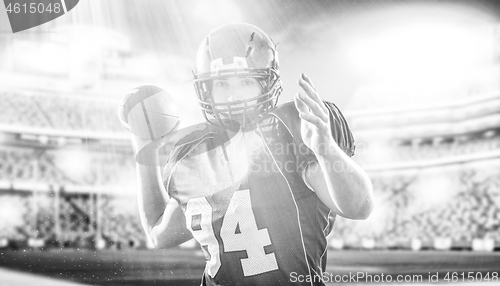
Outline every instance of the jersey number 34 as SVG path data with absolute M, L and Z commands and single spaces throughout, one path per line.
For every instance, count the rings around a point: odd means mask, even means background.
M 242 251 L 246 251 L 247 258 L 241 259 L 241 266 L 245 276 L 255 275 L 278 269 L 276 257 L 274 253 L 265 253 L 264 247 L 271 244 L 268 228 L 258 229 L 252 208 L 249 190 L 239 190 L 234 193 L 229 203 L 220 231 L 220 235 L 225 252 Z M 215 235 L 212 223 L 212 207 L 204 196 L 200 198 L 190 199 L 187 204 L 185 213 L 186 219 L 186 224 L 191 231 L 194 237 L 208 253 L 206 269 L 211 278 L 216 275 L 221 265 L 219 244 Z M 198 222 L 193 225 L 193 221 Z

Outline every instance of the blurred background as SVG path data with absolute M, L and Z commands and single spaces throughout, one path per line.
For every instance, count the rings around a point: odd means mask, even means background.
M 264 1 L 196 0 L 98 1 L 82 0 L 73 10 L 53 21 L 13 35 L 4 6 L 0 8 L 0 251 L 0 266 L 91 284 L 149 285 L 149 281 L 185 279 L 199 281 L 204 263 L 193 241 L 171 250 L 150 254 L 137 212 L 135 164 L 128 134 L 119 123 L 116 110 L 119 100 L 128 90 L 143 84 L 157 85 L 171 93 L 182 110 L 182 125 L 186 126 L 203 121 L 191 83 L 195 52 L 203 37 L 214 28 L 228 22 L 247 22 L 259 26 L 277 42 L 284 90 L 280 102 L 290 101 L 299 90 L 297 81 L 302 71 L 310 76 L 323 99 L 336 103 L 346 116 L 357 142 L 357 153 L 353 158 L 367 171 L 373 181 L 376 206 L 370 218 L 362 222 L 338 218 L 329 239 L 330 257 L 346 257 L 355 252 L 360 261 L 350 261 L 355 265 L 380 252 L 382 262 L 406 263 L 406 253 L 433 253 L 434 258 L 450 252 L 484 270 L 499 261 L 500 231 L 500 4 L 493 1 L 407 1 L 385 0 L 361 1 L 310 1 L 286 0 Z M 78 273 L 77 261 L 83 259 L 92 270 L 121 269 L 117 275 Z M 336 270 L 343 269 L 340 260 L 331 264 Z M 475 253 L 472 263 L 467 253 Z M 450 267 L 452 259 L 441 263 Z

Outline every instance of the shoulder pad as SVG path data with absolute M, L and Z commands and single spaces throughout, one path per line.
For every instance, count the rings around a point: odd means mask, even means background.
M 165 176 L 170 171 L 177 162 L 187 157 L 207 152 L 228 142 L 236 133 L 228 132 L 222 128 L 205 122 L 179 130 L 175 133 L 170 141 L 169 145 L 172 146 L 164 171 Z

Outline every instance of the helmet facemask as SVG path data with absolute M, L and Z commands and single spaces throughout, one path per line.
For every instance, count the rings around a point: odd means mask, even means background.
M 206 120 L 211 123 L 232 129 L 241 127 L 242 129 L 246 129 L 252 126 L 259 121 L 273 109 L 276 107 L 280 93 L 282 89 L 278 74 L 272 68 L 265 71 L 247 71 L 243 72 L 233 71 L 222 72 L 215 76 L 208 75 L 205 77 L 202 76 L 195 80 L 195 86 L 201 108 Z M 262 93 L 255 97 L 237 101 L 216 103 L 211 93 L 212 89 L 213 81 L 217 79 L 224 79 L 235 76 L 249 78 L 256 78 L 262 89 Z
M 268 114 L 271 110 L 275 108 L 282 90 L 279 72 L 276 48 L 269 37 L 257 27 L 246 24 L 230 24 L 221 27 L 211 32 L 201 45 L 197 55 L 197 72 L 194 72 L 194 83 L 198 99 L 205 119 L 210 123 L 231 129 L 247 129 L 253 126 Z M 232 77 L 245 78 L 255 78 L 261 87 L 262 93 L 255 97 L 236 101 L 216 103 L 212 95 L 213 80 L 225 80 Z

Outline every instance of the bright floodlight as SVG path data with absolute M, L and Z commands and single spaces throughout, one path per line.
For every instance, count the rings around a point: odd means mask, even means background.
M 5 229 L 14 229 L 18 226 L 23 225 L 23 217 L 26 210 L 22 204 L 24 203 L 21 200 L 15 199 L 2 198 L 0 201 L 0 218 L 4 218 L 0 224 L 0 230 Z
M 491 34 L 486 25 L 469 26 L 439 22 L 422 22 L 420 23 L 405 24 L 384 31 L 371 37 L 360 40 L 350 49 L 350 56 L 357 68 L 379 78 L 384 78 L 399 85 L 407 87 L 430 87 L 443 84 L 457 79 L 469 72 L 471 68 L 492 60 L 493 47 Z
M 54 153 L 55 163 L 57 168 L 63 171 L 65 175 L 69 176 L 71 179 L 79 181 L 83 179 L 85 175 L 87 175 L 92 168 L 97 168 L 101 166 L 91 165 L 91 159 L 87 152 L 85 152 L 82 150 L 65 150 L 63 151 L 59 151 Z

